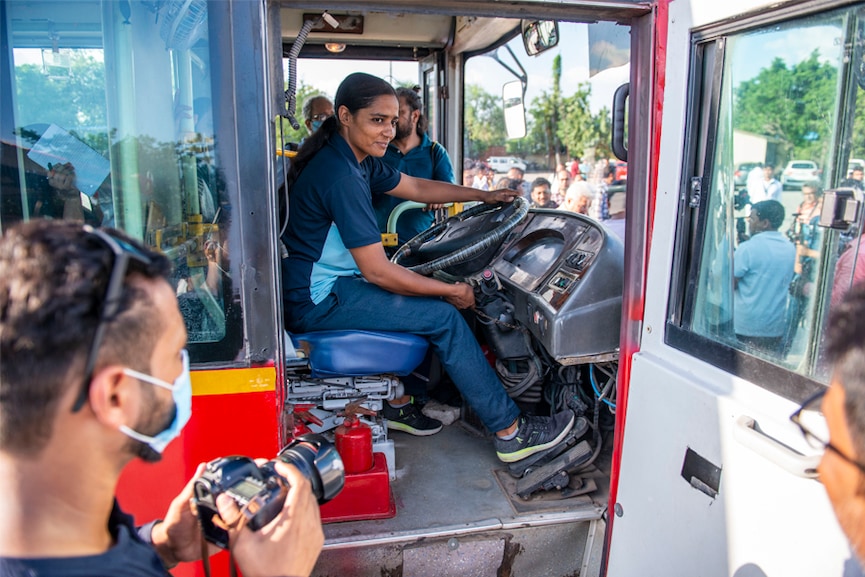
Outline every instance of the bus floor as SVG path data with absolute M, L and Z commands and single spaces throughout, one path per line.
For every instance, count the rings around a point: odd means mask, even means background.
M 484 571 L 466 573 L 464 563 L 457 573 L 441 572 L 456 553 L 479 558 L 489 555 L 494 567 L 502 563 L 497 551 L 515 538 L 524 550 L 532 539 L 552 540 L 561 539 L 582 559 L 585 540 L 590 524 L 601 519 L 607 502 L 611 438 L 593 466 L 584 475 L 591 478 L 597 488 L 589 494 L 564 498 L 556 490 L 524 500 L 513 494 L 515 481 L 496 457 L 491 440 L 480 435 L 460 420 L 427 437 L 416 437 L 399 432 L 390 435 L 395 445 L 396 478 L 391 484 L 397 514 L 391 519 L 329 523 L 325 525 L 325 545 L 314 575 L 344 574 L 350 566 L 350 574 L 397 575 L 381 569 L 388 566 L 401 568 L 399 574 L 412 575 L 424 574 L 417 566 L 407 569 L 414 555 L 419 555 L 433 575 L 497 574 Z M 563 576 L 574 567 L 561 567 Z M 441 550 L 434 555 L 430 546 L 438 546 Z M 370 574 L 361 568 L 370 563 Z M 544 575 L 560 574 L 552 569 Z M 477 554 L 470 554 L 471 547 L 478 549 Z M 550 561 L 538 558 L 534 563 Z

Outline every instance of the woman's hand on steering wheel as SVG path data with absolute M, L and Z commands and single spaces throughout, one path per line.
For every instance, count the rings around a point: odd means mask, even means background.
M 493 204 L 503 202 L 510 203 L 516 198 L 521 196 L 520 191 L 509 189 L 500 189 L 498 190 L 489 191 L 489 194 L 482 200 L 487 204 Z
M 446 301 L 459 309 L 465 309 L 474 307 L 475 303 L 474 291 L 470 284 L 458 282 L 451 285 L 455 292 L 450 296 L 445 297 Z

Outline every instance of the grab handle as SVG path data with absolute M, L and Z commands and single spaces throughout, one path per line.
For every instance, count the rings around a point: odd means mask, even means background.
M 626 102 L 629 95 L 629 83 L 625 83 L 617 88 L 614 94 L 611 133 L 612 133 L 611 146 L 612 151 L 617 158 L 625 162 L 628 162 L 628 151 L 625 142 Z
M 745 415 L 740 415 L 735 422 L 734 437 L 737 441 L 786 471 L 799 477 L 808 478 L 818 478 L 817 467 L 823 454 L 809 455 L 803 455 L 757 429 L 755 419 Z

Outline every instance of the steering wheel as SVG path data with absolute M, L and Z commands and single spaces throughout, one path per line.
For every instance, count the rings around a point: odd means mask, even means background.
M 520 196 L 510 203 L 480 204 L 455 215 L 417 235 L 397 250 L 391 261 L 419 274 L 426 275 L 466 262 L 488 250 L 496 248 L 510 231 L 527 216 L 529 208 L 528 201 Z

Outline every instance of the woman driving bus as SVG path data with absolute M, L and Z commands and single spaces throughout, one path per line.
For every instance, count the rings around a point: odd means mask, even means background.
M 394 331 L 416 334 L 428 339 L 457 388 L 495 437 L 494 443 L 499 460 L 513 463 L 560 443 L 574 424 L 574 416 L 570 409 L 549 417 L 524 415 L 508 396 L 459 311 L 475 305 L 473 288 L 465 283 L 450 284 L 417 274 L 387 260 L 372 206 L 372 195 L 386 194 L 431 205 L 458 201 L 511 202 L 518 193 L 510 190 L 486 191 L 404 175 L 380 161 L 395 133 L 399 107 L 394 89 L 381 78 L 358 72 L 346 77 L 337 90 L 334 104 L 336 112 L 304 143 L 289 169 L 290 215 L 284 239 L 289 255 L 283 262 L 284 311 L 288 330 L 300 332 L 337 329 Z M 404 397 L 384 406 L 384 415 L 390 428 L 418 435 L 430 435 L 441 429 L 441 423 L 425 416 Z

